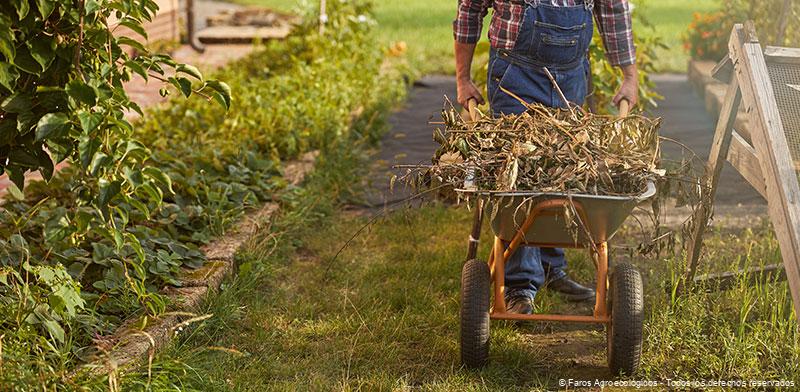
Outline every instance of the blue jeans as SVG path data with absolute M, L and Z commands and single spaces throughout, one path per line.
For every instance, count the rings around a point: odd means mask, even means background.
M 501 86 L 528 103 L 538 103 L 553 107 L 567 107 L 542 69 L 546 66 L 568 100 L 581 106 L 587 96 L 589 67 L 587 52 L 593 31 L 591 10 L 583 5 L 572 7 L 556 7 L 541 5 L 529 1 L 515 48 L 511 50 L 491 50 L 488 77 L 487 95 L 493 114 L 518 114 L 525 111 L 525 106 L 517 99 L 501 90 Z M 533 298 L 539 288 L 543 286 L 546 280 L 556 280 L 565 276 L 566 261 L 563 249 L 520 246 L 506 262 L 505 273 L 506 297 L 526 296 Z

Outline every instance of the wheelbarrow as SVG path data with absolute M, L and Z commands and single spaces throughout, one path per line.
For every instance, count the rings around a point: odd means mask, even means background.
M 462 268 L 460 302 L 460 339 L 461 361 L 466 367 L 477 368 L 487 365 L 489 354 L 490 320 L 537 321 L 604 324 L 606 328 L 608 365 L 613 374 L 633 374 L 639 367 L 643 334 L 643 291 L 641 275 L 633 265 L 627 263 L 616 265 L 609 271 L 608 242 L 636 206 L 656 193 L 655 185 L 651 180 L 637 196 L 612 196 L 527 192 L 492 192 L 463 189 L 455 190 L 475 197 L 476 203 L 467 261 Z M 591 253 L 596 269 L 596 296 L 593 313 L 589 315 L 555 314 L 536 314 L 527 315 L 510 313 L 506 310 L 504 274 L 506 262 L 520 246 L 575 248 L 587 249 Z M 477 250 L 484 213 L 488 208 L 495 211 L 491 224 L 494 235 L 493 247 L 487 262 L 476 259 Z M 572 212 L 571 223 L 565 215 L 565 208 Z M 627 115 L 627 105 L 622 105 L 621 114 Z

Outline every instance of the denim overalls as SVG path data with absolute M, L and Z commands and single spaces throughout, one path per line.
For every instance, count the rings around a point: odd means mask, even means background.
M 518 114 L 526 109 L 517 99 L 500 90 L 499 85 L 529 103 L 537 102 L 552 107 L 562 107 L 566 106 L 542 68 L 547 67 L 568 100 L 579 105 L 583 104 L 587 91 L 587 84 L 589 73 L 588 50 L 593 34 L 593 21 L 592 16 L 593 0 L 585 0 L 584 4 L 567 7 L 551 6 L 549 0 L 544 0 L 548 4 L 541 4 L 541 0 L 525 0 L 526 8 L 515 46 L 512 50 L 491 48 L 487 92 L 491 109 L 494 114 Z M 555 280 L 565 276 L 566 262 L 563 249 L 553 248 L 520 247 L 506 263 L 505 272 L 506 294 L 507 298 L 526 295 L 533 299 L 538 288 L 544 285 L 546 279 Z

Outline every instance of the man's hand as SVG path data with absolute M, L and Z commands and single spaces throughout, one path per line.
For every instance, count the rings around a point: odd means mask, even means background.
M 469 99 L 475 99 L 480 105 L 485 102 L 480 92 L 471 79 L 471 64 L 475 49 L 476 44 L 467 44 L 455 42 L 454 50 L 455 51 L 457 90 L 457 102 L 467 109 Z
M 472 99 L 476 100 L 478 104 L 484 104 L 485 101 L 480 92 L 471 79 L 459 79 L 457 82 L 457 99 L 458 103 L 464 107 L 468 107 L 468 101 Z
M 618 92 L 613 99 L 613 103 L 618 107 L 621 100 L 625 99 L 628 100 L 631 107 L 635 106 L 638 102 L 639 86 L 638 70 L 635 64 L 622 66 L 623 74 L 623 81 Z

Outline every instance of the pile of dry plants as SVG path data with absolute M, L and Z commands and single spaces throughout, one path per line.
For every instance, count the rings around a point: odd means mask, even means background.
M 641 193 L 649 180 L 664 176 L 664 171 L 658 168 L 660 152 L 658 130 L 662 120 L 635 115 L 622 118 L 588 113 L 577 108 L 572 110 L 551 108 L 536 104 L 528 105 L 528 110 L 521 115 L 482 116 L 476 121 L 467 121 L 448 103 L 442 113 L 444 129 L 435 129 L 434 140 L 440 145 L 433 158 L 432 164 L 412 167 L 405 179 L 414 184 L 450 184 L 452 188 L 494 192 L 525 191 L 604 195 L 632 195 Z

